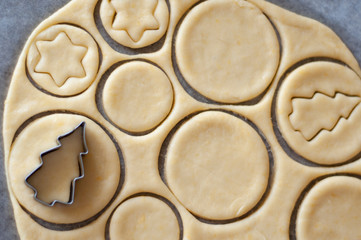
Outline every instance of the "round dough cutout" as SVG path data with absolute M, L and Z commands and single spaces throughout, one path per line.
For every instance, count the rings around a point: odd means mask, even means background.
M 279 58 L 279 45 L 276 33 L 268 19 L 257 7 L 243 0 L 212 0 L 201 3 L 190 11 L 179 28 L 176 41 L 176 59 L 180 70 L 187 83 L 202 95 L 212 100 L 222 103 L 238 103 L 247 101 L 257 97 L 264 92 L 272 81 L 278 66 Z
M 304 65 L 291 72 L 285 79 L 279 89 L 276 106 L 276 111 L 278 127 L 283 137 L 290 147 L 299 155 L 308 160 L 318 164 L 327 165 L 342 164 L 358 154 L 361 150 L 361 110 L 360 106 L 361 98 L 361 79 L 349 68 L 339 64 L 328 62 L 312 62 Z
M 80 28 L 74 26 L 63 24 L 59 24 L 50 27 L 43 31 L 34 38 L 27 54 L 26 65 L 28 73 L 33 81 L 38 87 L 48 93 L 59 96 L 71 96 L 79 94 L 86 90 L 90 86 L 94 80 L 98 71 L 99 61 L 99 54 L 97 44 L 89 33 Z
M 258 133 L 247 123 L 236 117 L 223 112 L 210 111 L 198 114 L 182 125 L 173 136 L 169 145 L 165 161 L 165 176 L 169 187 L 182 204 L 192 213 L 204 219 L 217 220 L 227 220 L 239 217 L 251 210 L 257 204 L 264 194 L 268 185 L 269 173 L 269 156 L 265 145 Z
M 157 240 L 162 239 L 177 240 L 179 239 L 180 231 L 177 218 L 171 208 L 165 203 L 157 198 L 146 196 L 139 196 L 127 200 L 118 207 L 113 214 L 110 221 L 109 232 L 110 239 L 114 240 L 118 239 L 131 240 L 129 239 L 146 240 Z
M 323 180 L 315 185 L 307 195 L 301 204 L 296 222 L 296 232 L 298 240 L 316 239 L 321 240 L 356 239 L 359 239 L 361 235 L 361 230 L 360 226 L 361 220 L 361 179 L 353 177 L 339 176 L 334 176 Z
M 173 100 L 173 88 L 166 74 L 160 69 L 151 64 L 139 61 L 133 61 L 124 64 L 114 70 L 107 79 L 103 91 L 103 105 L 106 114 L 113 123 L 120 128 L 130 132 L 136 132 L 136 133 L 148 131 L 159 125 L 167 116 L 172 108 Z
M 92 217 L 102 211 L 112 199 L 118 188 L 120 182 L 121 172 L 120 160 L 115 145 L 101 127 L 91 120 L 83 116 L 71 114 L 52 114 L 35 120 L 22 130 L 15 140 L 10 153 L 9 164 L 9 177 L 10 185 L 15 196 L 19 203 L 32 214 L 48 222 L 63 224 L 71 224 L 84 221 Z M 84 170 L 85 177 L 77 181 L 75 187 L 75 199 L 73 204 L 67 205 L 56 203 L 53 207 L 49 207 L 40 203 L 34 199 L 34 191 L 25 184 L 25 177 L 40 165 L 40 154 L 58 145 L 57 141 L 57 137 L 66 133 L 74 129 L 82 121 L 86 121 L 86 142 L 89 150 L 88 154 L 83 156 Z

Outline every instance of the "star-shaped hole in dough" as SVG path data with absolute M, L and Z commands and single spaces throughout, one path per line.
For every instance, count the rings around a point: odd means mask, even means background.
M 131 39 L 135 42 L 137 42 L 142 38 L 143 34 L 146 30 L 155 30 L 159 29 L 159 24 L 157 20 L 154 16 L 154 13 L 158 3 L 158 0 L 111 0 L 110 2 L 116 11 L 116 15 L 112 25 L 113 29 L 126 31 Z
M 35 68 L 35 72 L 40 73 L 49 74 L 52 78 L 58 87 L 60 87 L 71 77 L 75 77 L 80 78 L 85 77 L 86 73 L 82 64 L 82 61 L 87 51 L 87 47 L 77 45 L 73 43 L 65 32 L 62 32 L 57 35 L 55 39 L 51 41 L 40 41 L 36 42 L 36 47 L 37 47 L 41 57 L 38 63 Z

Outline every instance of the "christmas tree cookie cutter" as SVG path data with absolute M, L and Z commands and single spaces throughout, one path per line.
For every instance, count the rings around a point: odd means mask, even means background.
M 27 176 L 25 179 L 25 184 L 35 192 L 33 196 L 35 200 L 44 205 L 51 207 L 58 203 L 66 205 L 70 205 L 73 204 L 75 197 L 75 189 L 76 181 L 80 180 L 80 179 L 84 178 L 85 174 L 83 160 L 83 156 L 88 154 L 88 148 L 86 143 L 85 130 L 86 123 L 83 121 L 72 130 L 64 134 L 57 137 L 57 146 L 45 151 L 40 154 L 40 158 L 41 162 L 40 165 L 29 174 Z M 82 127 L 82 139 L 83 147 L 84 151 L 80 152 L 78 158 L 79 172 L 79 176 L 74 178 L 71 182 L 70 188 L 70 192 L 69 201 L 66 202 L 56 199 L 49 203 L 42 200 L 38 198 L 38 192 L 36 188 L 32 185 L 28 181 L 30 177 L 40 169 L 41 169 L 44 164 L 43 157 L 48 154 L 56 151 L 63 146 L 60 140 L 67 137 L 75 132 L 75 131 Z

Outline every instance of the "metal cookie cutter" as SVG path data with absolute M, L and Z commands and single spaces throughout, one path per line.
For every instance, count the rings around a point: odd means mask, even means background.
M 74 201 L 75 189 L 75 185 L 77 180 L 84 178 L 84 166 L 82 157 L 87 154 L 88 154 L 88 148 L 86 142 L 85 133 L 85 129 L 86 123 L 83 121 L 76 127 L 71 131 L 57 137 L 57 141 L 58 145 L 55 147 L 43 152 L 40 154 L 40 158 L 41 162 L 39 166 L 28 175 L 25 179 L 25 184 L 29 187 L 34 191 L 34 199 L 39 202 L 45 205 L 50 207 L 54 206 L 55 203 L 59 203 L 67 205 L 71 205 Z M 73 179 L 71 183 L 70 190 L 70 195 L 69 200 L 68 202 L 64 202 L 59 200 L 54 200 L 50 203 L 45 202 L 38 198 L 37 199 L 38 192 L 35 187 L 31 185 L 28 181 L 29 178 L 42 167 L 44 163 L 43 159 L 43 155 L 44 156 L 55 151 L 56 151 L 62 147 L 61 141 L 60 140 L 70 135 L 75 132 L 78 128 L 82 128 L 82 135 L 83 145 L 84 151 L 79 153 L 78 161 L 79 167 L 79 176 Z

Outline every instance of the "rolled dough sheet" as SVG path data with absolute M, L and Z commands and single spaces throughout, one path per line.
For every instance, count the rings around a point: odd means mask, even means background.
M 3 130 L 6 174 L 18 232 L 21 239 L 172 239 L 176 240 L 289 239 L 361 239 L 361 126 L 361 69 L 351 52 L 332 30 L 318 22 L 295 14 L 263 0 L 209 0 L 205 1 L 147 0 L 74 0 L 37 26 L 27 41 L 13 75 L 5 104 Z M 66 134 L 85 121 L 85 138 L 89 151 L 83 158 L 85 177 L 76 181 L 74 204 L 56 203 L 50 207 L 38 201 L 66 200 L 72 190 L 70 183 L 80 170 L 76 160 L 82 150 L 81 137 L 69 135 L 61 146 L 56 138 Z M 24 182 L 30 174 L 37 193 Z M 47 155 L 41 168 L 41 154 L 54 149 Z

